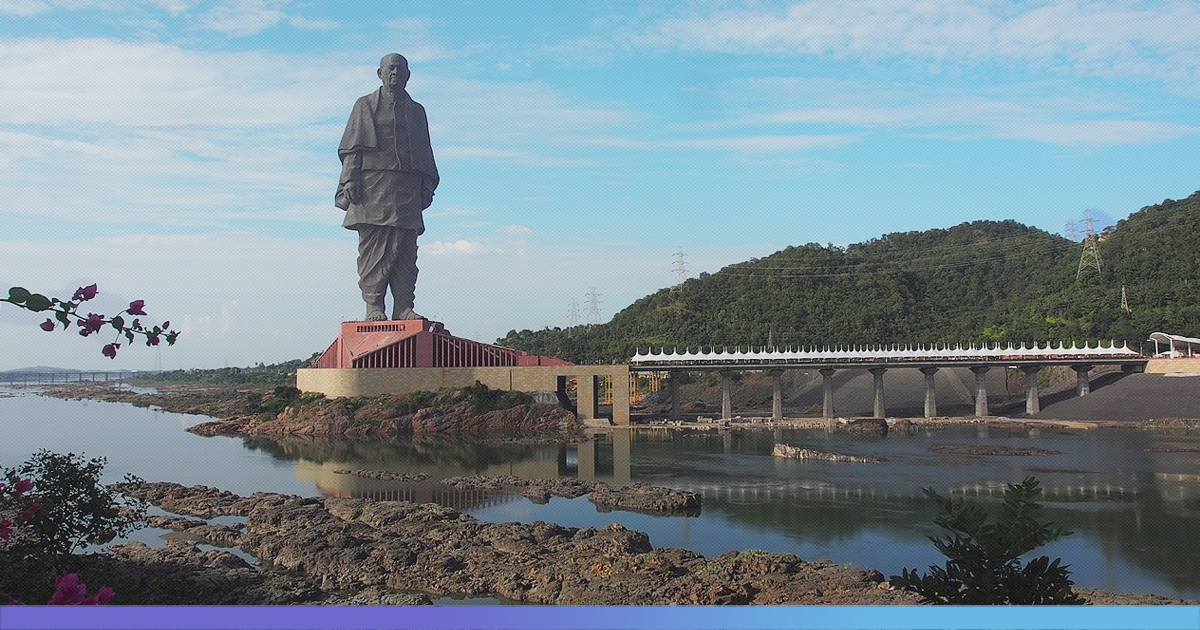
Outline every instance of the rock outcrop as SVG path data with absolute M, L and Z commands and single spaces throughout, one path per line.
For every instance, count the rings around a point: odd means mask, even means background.
M 959 454 L 1005 456 L 1044 456 L 1062 454 L 1058 451 L 1033 447 L 1013 447 L 998 445 L 937 445 L 930 447 L 930 451 L 946 454 Z
M 600 481 L 584 481 L 573 478 L 545 479 L 528 479 L 512 476 L 477 476 L 448 477 L 439 482 L 460 489 L 478 489 L 516 492 L 538 503 L 543 503 L 553 496 L 573 498 L 587 494 L 591 501 L 602 508 L 654 513 L 698 512 L 701 505 L 700 496 L 693 492 L 638 483 L 621 486 L 613 486 Z
M 282 580 L 269 595 L 255 582 L 244 582 L 252 592 L 234 600 L 207 603 L 247 603 L 256 596 L 266 603 L 319 600 L 332 593 L 425 593 L 432 596 L 451 594 L 497 596 L 516 601 L 551 604 L 915 604 L 914 596 L 886 588 L 881 573 L 827 562 L 806 562 L 794 555 L 752 551 L 727 553 L 710 558 L 679 548 L 652 548 L 646 534 L 614 524 L 602 529 L 564 527 L 548 523 L 485 523 L 440 505 L 338 498 L 318 499 L 260 493 L 245 498 L 204 487 L 189 488 L 168 483 L 142 483 L 122 489 L 180 514 L 238 513 L 247 519 L 239 546 L 260 559 L 260 580 Z M 199 558 L 201 566 L 225 563 L 245 581 L 252 572 L 225 555 Z
M 851 463 L 881 463 L 882 459 L 871 456 L 861 456 L 840 454 L 792 446 L 785 444 L 775 444 L 772 456 L 809 461 L 846 462 Z

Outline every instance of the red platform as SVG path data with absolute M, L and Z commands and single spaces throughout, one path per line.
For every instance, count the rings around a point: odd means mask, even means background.
M 512 349 L 456 337 L 446 331 L 443 324 L 423 319 L 405 320 L 344 322 L 340 335 L 317 360 L 317 368 L 416 368 L 449 367 L 563 366 L 574 364 L 555 358 L 530 354 Z

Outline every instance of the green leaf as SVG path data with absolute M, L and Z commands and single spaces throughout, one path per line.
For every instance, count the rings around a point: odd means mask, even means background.
M 123 331 L 124 327 L 124 320 L 120 315 L 112 317 L 111 324 L 113 328 L 119 331 Z
M 22 304 L 29 298 L 30 294 L 27 290 L 21 287 L 12 287 L 9 291 L 9 300 L 17 304 Z
M 40 312 L 49 309 L 53 304 L 50 299 L 43 295 L 39 294 L 29 294 L 24 301 L 25 302 L 24 307 L 29 310 L 35 312 Z

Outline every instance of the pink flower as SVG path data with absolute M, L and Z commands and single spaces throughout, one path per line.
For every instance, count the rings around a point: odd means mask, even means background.
M 162 325 L 162 329 L 165 330 L 170 328 L 170 323 L 171 322 L 167 321 Z
M 31 480 L 27 478 L 23 478 L 14 484 L 14 489 L 18 496 L 34 488 L 34 484 Z
M 143 316 L 147 314 L 143 310 L 144 300 L 136 300 L 131 302 L 129 306 L 128 313 L 132 315 L 141 315 Z
M 41 329 L 48 332 L 53 331 L 56 327 L 54 321 L 48 318 L 47 320 L 40 325 Z
M 99 589 L 96 595 L 87 597 L 82 603 L 84 605 L 107 605 L 111 600 L 114 595 L 114 590 L 110 587 L 104 586 Z
M 0 540 L 10 540 L 12 535 L 13 530 L 11 520 L 7 519 L 0 521 Z
M 40 502 L 35 501 L 27 508 L 23 511 L 20 517 L 22 522 L 30 522 L 39 510 L 40 511 L 42 506 Z
M 91 300 L 97 295 L 97 285 L 93 284 L 86 287 L 81 287 L 77 289 L 72 299 L 77 302 Z
M 110 359 L 114 359 L 117 353 L 117 349 L 121 346 L 117 343 L 111 343 L 106 345 L 102 349 L 102 354 Z
M 71 573 L 58 577 L 56 583 L 56 590 L 54 594 L 46 605 L 78 605 L 84 602 L 86 594 L 86 584 L 79 583 L 77 574 Z
M 56 591 L 46 605 L 107 605 L 115 593 L 109 586 L 101 587 L 95 595 L 87 596 L 86 591 L 86 584 L 79 582 L 77 574 L 71 573 L 58 577 L 56 583 Z
M 80 328 L 80 335 L 85 337 L 95 332 L 98 332 L 104 325 L 103 316 L 95 313 L 90 313 L 87 318 L 79 322 Z

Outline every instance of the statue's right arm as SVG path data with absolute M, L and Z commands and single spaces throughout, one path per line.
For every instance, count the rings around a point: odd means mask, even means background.
M 362 198 L 362 155 L 360 151 L 355 151 L 346 155 L 343 161 L 343 184 L 346 195 L 349 200 L 356 203 L 361 202 Z

